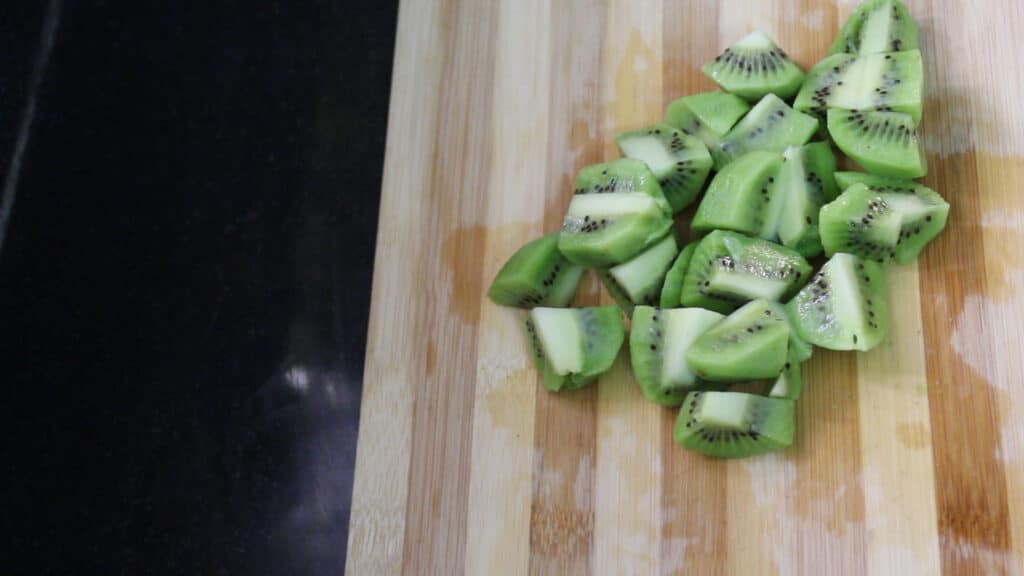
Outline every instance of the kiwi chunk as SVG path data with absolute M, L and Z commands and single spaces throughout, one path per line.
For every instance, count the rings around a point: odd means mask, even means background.
M 631 314 L 633 306 L 637 304 L 654 305 L 658 303 L 666 273 L 673 263 L 678 252 L 677 244 L 673 234 L 669 234 L 665 238 L 626 262 L 599 272 L 599 278 L 626 313 Z
M 911 116 L 897 112 L 855 111 L 831 108 L 828 112 L 828 129 L 837 147 L 870 172 L 883 176 L 895 178 L 914 178 L 927 174 L 926 158 Z
M 551 391 L 580 388 L 591 382 L 611 367 L 625 338 L 625 332 L 621 309 L 617 306 L 582 308 L 535 308 L 531 310 L 525 322 L 526 333 L 537 368 L 542 373 L 544 386 Z
M 746 153 L 755 150 L 764 150 L 780 153 L 790 146 L 799 146 L 809 141 L 818 129 L 818 119 L 794 110 L 774 94 L 768 94 L 761 99 L 725 136 L 720 144 L 710 151 L 719 169 Z
M 883 340 L 887 328 L 885 291 L 883 269 L 879 264 L 845 253 L 838 253 L 825 263 L 819 273 L 785 306 L 793 327 L 803 340 L 820 347 L 835 350 L 869 350 Z
M 821 232 L 826 254 L 845 252 L 882 263 L 892 260 L 902 264 L 914 261 L 926 244 L 941 232 L 947 221 L 949 205 L 938 193 L 922 185 L 911 182 L 885 181 L 875 184 L 856 183 L 850 186 L 836 200 L 821 209 Z
M 701 307 L 727 314 L 748 301 L 757 299 L 776 300 L 786 300 L 796 292 L 810 276 L 812 269 L 805 259 L 794 251 L 774 243 L 723 230 L 717 230 L 708 235 L 699 242 L 684 278 L 680 301 L 685 306 Z
M 731 392 L 695 391 L 687 395 L 676 422 L 673 433 L 674 440 L 688 449 L 713 457 L 733 458 L 749 456 L 787 447 L 792 445 L 795 427 L 795 402 L 787 399 L 765 397 L 747 393 Z
M 730 382 L 776 377 L 782 370 L 787 360 L 790 325 L 782 305 L 778 303 L 765 300 L 755 300 L 740 308 L 696 339 L 687 352 L 686 360 L 690 367 L 700 378 L 711 381 Z
M 801 362 L 795 358 L 794 352 L 790 349 L 790 355 L 781 373 L 774 382 L 769 392 L 770 397 L 784 398 L 791 400 L 798 400 L 803 388 Z
M 697 137 L 688 135 L 677 129 L 664 124 L 659 124 L 640 130 L 623 133 L 615 139 L 624 156 L 644 162 L 650 169 L 657 179 L 661 189 L 673 212 L 678 212 L 693 202 L 705 182 L 712 165 L 712 160 L 705 144 Z
M 786 100 L 797 93 L 804 78 L 804 73 L 776 44 L 768 35 L 761 31 L 754 31 L 736 42 L 713 60 L 703 65 L 702 72 L 728 92 L 739 96 L 749 101 L 756 101 L 768 94 L 773 94 Z
M 732 230 L 758 236 L 765 227 L 778 171 L 782 163 L 782 155 L 767 151 L 754 151 L 741 157 L 721 170 L 712 180 L 695 214 L 691 226 L 696 232 L 709 232 L 716 229 Z
M 724 316 L 715 312 L 696 308 L 659 309 L 647 306 L 637 306 L 633 313 L 630 334 L 630 351 L 633 373 L 647 399 L 662 405 L 680 405 L 687 392 L 702 383 L 690 369 L 685 360 L 686 352 L 694 340 L 702 333 L 722 320 Z
M 706 92 L 679 98 L 670 103 L 665 114 L 665 123 L 702 140 L 709 149 L 717 148 L 724 136 L 750 108 L 749 104 L 738 96 L 722 92 Z
M 873 110 L 901 112 L 911 116 L 915 125 L 921 118 L 923 95 L 923 69 L 920 52 L 916 49 L 898 52 L 857 55 L 842 53 L 827 57 L 812 68 L 794 103 L 794 109 L 824 118 L 828 108 L 841 108 L 853 110 Z
M 681 295 L 684 278 L 690 262 L 698 244 L 697 242 L 692 242 L 684 247 L 666 274 L 660 297 L 660 306 L 663 308 L 674 308 L 681 306 Z
M 781 244 L 795 250 L 806 258 L 819 254 L 822 250 L 818 229 L 818 217 L 821 206 L 836 197 L 837 189 L 833 176 L 837 163 L 829 145 L 824 142 L 814 142 L 804 146 L 788 148 L 783 154 L 784 161 L 776 178 L 773 202 L 781 205 L 766 223 L 766 227 L 774 224 L 774 229 L 766 229 L 762 231 L 761 237 L 776 237 Z
M 840 53 L 866 54 L 903 51 L 918 48 L 918 30 L 905 5 L 899 0 L 867 0 L 858 6 L 848 19 L 840 31 L 838 37 L 828 51 L 829 55 Z
M 491 300 L 500 305 L 527 308 L 536 306 L 557 307 L 568 306 L 575 294 L 584 268 L 570 262 L 561 255 L 557 248 L 558 234 L 552 233 L 534 240 L 522 246 L 504 265 L 494 279 L 488 293 Z
M 575 195 L 569 205 L 559 237 L 558 249 L 569 260 L 581 265 L 595 267 L 607 267 L 627 260 L 665 236 L 674 224 L 671 217 L 661 209 L 655 199 L 647 194 L 639 192 L 618 192 L 612 193 Z

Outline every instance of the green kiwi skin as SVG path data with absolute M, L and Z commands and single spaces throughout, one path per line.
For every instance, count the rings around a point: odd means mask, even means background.
M 679 98 L 669 104 L 664 119 L 665 123 L 702 140 L 709 149 L 718 145 L 723 137 L 741 117 L 749 111 L 750 107 L 745 101 L 737 96 L 723 92 L 706 92 Z
M 536 239 L 524 245 L 511 256 L 495 277 L 488 292 L 489 298 L 497 304 L 512 307 L 531 308 L 535 306 L 558 307 L 568 306 L 574 296 L 584 269 L 570 262 L 561 255 L 557 249 L 558 233 L 552 233 Z
M 659 306 L 662 308 L 673 308 L 681 306 L 681 296 L 684 278 L 687 269 L 698 244 L 698 242 L 691 242 L 683 248 L 666 274 L 660 297 Z
M 728 382 L 774 378 L 780 373 L 786 361 L 791 327 L 781 304 L 756 299 L 748 303 L 700 336 L 687 352 L 686 359 L 689 366 L 700 378 L 711 381 Z
M 550 391 L 573 390 L 581 388 L 591 383 L 611 368 L 625 339 L 625 329 L 621 308 L 613 305 L 572 309 L 575 314 L 580 331 L 585 340 L 581 344 L 584 350 L 582 370 L 578 373 L 560 375 L 553 372 L 545 359 L 539 339 L 535 335 L 533 325 L 528 317 L 523 321 L 525 335 L 536 367 L 541 376 L 542 385 Z
M 883 50 L 875 50 L 875 52 L 902 51 L 918 49 L 918 30 L 906 6 L 899 0 L 867 0 L 858 6 L 843 25 L 835 41 L 828 51 L 828 55 L 840 53 L 867 53 L 861 42 L 861 34 L 863 26 L 868 17 L 876 10 L 885 9 L 887 4 L 892 12 L 890 19 L 896 19 L 899 32 L 895 38 L 891 38 Z
M 754 103 L 769 93 L 784 99 L 790 98 L 796 94 L 804 80 L 804 73 L 767 35 L 760 31 L 755 31 L 728 48 L 711 62 L 704 63 L 701 71 L 726 91 Z M 747 47 L 747 43 L 756 43 L 758 47 Z
M 737 458 L 760 454 L 792 446 L 795 429 L 795 402 L 787 399 L 756 396 L 754 400 L 761 416 L 757 427 L 752 426 L 746 431 L 737 433 L 716 431 L 712 428 L 703 426 L 697 419 L 698 403 L 704 395 L 727 392 L 695 391 L 688 394 L 679 413 L 673 431 L 673 440 L 688 449 L 708 456 L 723 458 Z M 739 394 L 733 392 L 727 394 Z
M 848 156 L 870 172 L 885 177 L 904 179 L 918 178 L 927 174 L 927 165 L 925 153 L 910 116 L 897 112 L 855 111 L 833 108 L 828 111 L 827 127 L 837 147 Z
M 673 212 L 679 212 L 695 200 L 706 180 L 713 163 L 710 155 L 704 142 L 695 136 L 689 135 L 669 125 L 658 124 L 643 129 L 622 133 L 615 138 L 623 156 L 647 162 Z M 653 160 L 639 154 L 632 156 L 629 143 L 632 139 L 651 138 L 662 144 L 673 161 L 669 167 L 660 167 L 649 163 Z
M 718 258 L 727 257 L 742 270 L 746 269 L 763 270 L 764 262 L 758 259 L 758 255 L 773 258 L 775 264 L 789 269 L 788 288 L 781 298 L 785 300 L 795 294 L 811 275 L 811 267 L 803 257 L 795 251 L 767 241 L 724 230 L 716 230 L 707 235 L 698 243 L 683 279 L 680 298 L 681 305 L 689 307 L 699 307 L 725 314 L 731 313 L 750 299 L 744 295 L 709 292 L 705 284 L 709 267 L 714 266 Z

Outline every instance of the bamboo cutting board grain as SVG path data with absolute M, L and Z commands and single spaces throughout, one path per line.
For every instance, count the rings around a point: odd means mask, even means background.
M 911 0 L 926 66 L 927 100 L 922 129 L 931 169 L 925 181 L 953 203 L 948 228 L 915 265 L 889 269 L 890 335 L 886 344 L 866 354 L 818 352 L 805 368 L 806 391 L 798 404 L 798 438 L 788 452 L 737 461 L 706 460 L 671 443 L 674 412 L 645 402 L 629 375 L 627 353 L 594 387 L 552 395 L 538 385 L 515 312 L 489 303 L 484 292 L 505 259 L 526 240 L 558 228 L 579 167 L 616 157 L 615 132 L 658 121 L 671 98 L 714 88 L 698 67 L 748 31 L 762 27 L 805 69 L 822 57 L 854 3 L 805 0 L 615 0 L 404 0 L 399 20 L 348 555 L 347 574 L 987 574 L 1024 574 L 1024 161 L 1024 75 L 1017 35 L 1024 27 L 1024 2 L 1010 1 Z M 589 277 L 581 288 L 578 303 L 612 302 Z

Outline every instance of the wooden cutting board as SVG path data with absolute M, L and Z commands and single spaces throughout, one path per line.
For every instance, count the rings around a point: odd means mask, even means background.
M 798 405 L 796 445 L 778 455 L 719 462 L 688 452 L 670 441 L 675 411 L 644 402 L 630 375 L 625 351 L 609 375 L 583 391 L 552 394 L 538 386 L 515 311 L 490 304 L 484 292 L 502 263 L 525 241 L 558 228 L 580 166 L 617 157 L 614 134 L 657 121 L 670 99 L 714 88 L 698 68 L 743 34 L 760 27 L 806 69 L 822 57 L 855 2 L 783 1 L 405 0 L 400 10 L 348 555 L 347 574 L 901 574 L 1024 574 L 1024 117 L 1024 70 L 1018 34 L 1024 27 L 1024 2 L 1002 1 L 913 0 L 908 3 L 920 26 L 928 100 L 922 126 L 931 171 L 925 181 L 953 203 L 948 228 L 915 265 L 889 269 L 889 342 L 866 354 L 817 351 L 805 369 L 806 390 Z M 583 304 L 612 302 L 588 277 L 577 300 Z

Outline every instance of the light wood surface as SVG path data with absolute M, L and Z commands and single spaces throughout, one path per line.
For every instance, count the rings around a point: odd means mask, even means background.
M 347 574 L 1024 574 L 1024 155 L 1024 70 L 1017 36 L 1024 27 L 1024 3 L 1013 1 L 912 0 L 907 2 L 920 27 L 928 93 L 922 128 L 931 171 L 924 180 L 953 204 L 948 227 L 915 265 L 889 269 L 890 335 L 885 345 L 865 354 L 818 351 L 805 368 L 805 394 L 798 404 L 796 445 L 780 454 L 729 462 L 701 458 L 671 443 L 674 412 L 645 402 L 630 377 L 625 348 L 614 368 L 593 387 L 554 395 L 538 386 L 515 311 L 494 306 L 483 294 L 495 273 L 520 244 L 559 225 L 579 167 L 615 157 L 614 133 L 657 121 L 671 98 L 714 88 L 698 67 L 748 31 L 763 28 L 805 69 L 821 58 L 855 3 L 806 0 L 404 0 L 400 8 L 347 566 Z M 588 276 L 576 300 L 580 305 L 611 301 Z

